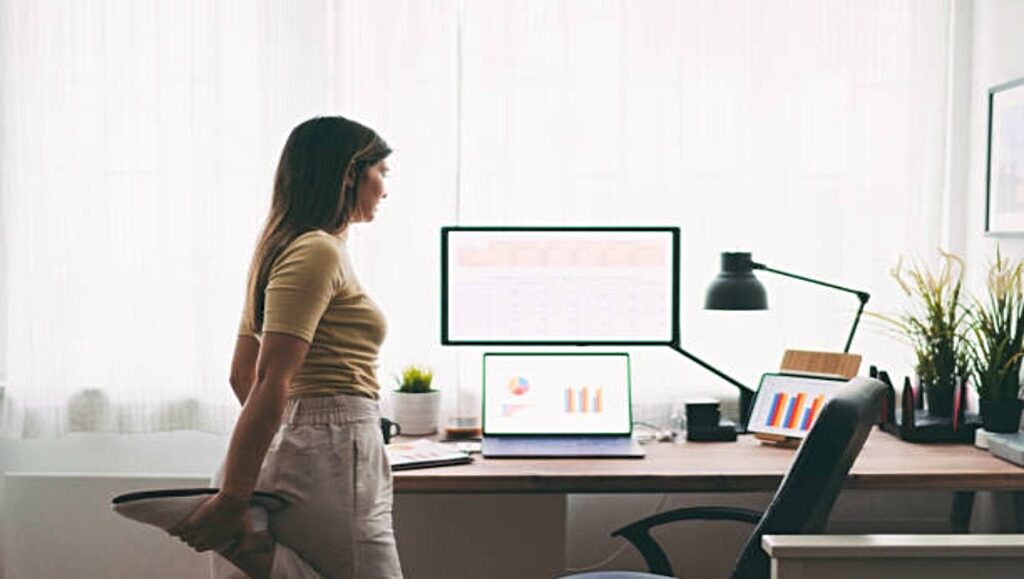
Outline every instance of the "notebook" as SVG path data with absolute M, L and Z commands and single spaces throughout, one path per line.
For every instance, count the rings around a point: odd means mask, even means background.
M 482 454 L 489 458 L 555 457 L 560 458 L 594 457 L 609 458 L 640 458 L 645 452 L 632 438 L 632 428 L 629 355 L 625 353 L 547 354 L 519 353 L 485 353 L 483 359 L 483 435 Z
M 385 446 L 391 469 L 397 471 L 421 468 L 469 463 L 472 459 L 468 454 L 440 443 L 425 439 L 415 440 L 416 441 L 390 443 Z

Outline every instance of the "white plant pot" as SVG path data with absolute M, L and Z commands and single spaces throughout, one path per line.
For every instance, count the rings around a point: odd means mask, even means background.
M 393 397 L 394 422 L 398 422 L 402 435 L 422 435 L 435 433 L 438 428 L 441 391 L 436 390 L 424 393 L 407 393 L 395 391 Z

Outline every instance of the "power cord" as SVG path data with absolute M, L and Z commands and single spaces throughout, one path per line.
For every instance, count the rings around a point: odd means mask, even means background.
M 634 438 L 638 443 L 643 444 L 651 442 L 670 442 L 675 440 L 677 434 L 671 429 L 665 429 L 651 423 L 642 421 L 634 421 L 633 426 L 641 426 L 649 430 L 642 432 L 638 431 L 634 432 Z
M 620 537 L 616 537 L 622 544 L 612 553 L 604 559 L 596 563 L 581 567 L 566 567 L 563 572 L 572 573 L 581 573 L 596 570 L 606 565 L 618 557 L 631 543 Z M 669 498 L 669 494 L 665 493 L 657 505 L 647 516 L 652 516 L 662 511 Z

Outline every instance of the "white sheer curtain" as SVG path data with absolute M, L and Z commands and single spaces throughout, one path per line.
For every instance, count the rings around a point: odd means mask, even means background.
M 894 309 L 901 303 L 887 272 L 899 254 L 931 255 L 940 240 L 949 3 L 929 0 L 774 1 L 724 0 L 428 1 L 0 0 L 0 108 L 0 187 L 6 267 L 0 286 L 7 293 L 5 431 L 33 437 L 75 430 L 143 431 L 184 428 L 225 431 L 237 410 L 225 382 L 249 253 L 268 202 L 273 164 L 290 127 L 314 114 L 344 114 L 375 127 L 396 149 L 390 195 L 376 224 L 358 229 L 351 247 L 361 277 L 389 316 L 389 336 L 382 353 L 381 382 L 408 361 L 434 364 L 449 404 L 472 410 L 478 396 L 479 359 L 474 350 L 438 347 L 438 226 L 442 224 L 669 224 L 683 228 L 683 346 L 746 383 L 778 365 L 784 347 L 840 350 L 857 302 L 850 296 L 764 274 L 773 310 L 755 315 L 703 312 L 701 298 L 722 250 L 748 249 L 771 266 L 871 291 L 874 309 Z M 727 397 L 730 387 L 669 351 L 637 350 L 638 400 L 650 404 L 706 391 Z M 863 326 L 853 346 L 870 362 L 908 371 L 907 349 Z
M 423 221 L 405 230 L 384 209 L 381 227 L 393 240 L 413 231 L 425 237 L 453 182 L 454 5 L 449 2 L 274 2 L 190 0 L 56 1 L 3 1 L 2 131 L 3 225 L 8 264 L 1 282 L 8 297 L 6 431 L 27 436 L 58 434 L 70 430 L 146 431 L 185 428 L 225 431 L 238 410 L 226 382 L 250 251 L 268 203 L 274 163 L 290 127 L 316 114 L 344 114 L 370 125 L 395 145 L 397 217 L 419 215 Z M 398 268 L 423 278 L 421 266 L 370 260 L 372 282 Z M 415 194 L 399 195 L 406 183 L 417 183 Z M 406 257 L 424 259 L 413 249 Z

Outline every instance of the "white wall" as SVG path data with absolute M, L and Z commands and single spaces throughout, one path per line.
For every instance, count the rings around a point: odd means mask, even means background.
M 987 158 L 987 136 L 988 88 L 1024 77 L 1024 2 L 1017 0 L 978 0 L 973 2 L 972 51 L 968 116 L 957 121 L 965 127 L 969 145 L 965 154 L 960 160 L 967 164 L 965 184 L 961 190 L 966 199 L 966 248 L 965 255 L 972 280 L 980 284 L 989 261 L 994 255 L 997 242 L 1004 253 L 1014 258 L 1024 257 L 1024 237 L 985 237 L 984 232 L 985 188 L 985 170 Z
M 138 490 L 203 486 L 204 478 L 189 477 L 73 475 L 10 475 L 5 478 L 5 508 L 3 513 L 4 575 L 10 579 L 40 579 L 66 577 L 105 579 L 129 579 L 141 577 L 206 577 L 204 558 L 193 553 L 188 547 L 155 528 L 134 523 L 113 513 L 110 508 L 110 499 L 119 494 Z
M 45 486 L 29 486 L 22 478 L 9 485 L 5 476 L 0 478 L 0 579 L 36 579 L 32 576 L 13 574 L 10 570 L 27 565 L 47 572 L 40 578 L 65 576 L 48 572 L 61 570 L 47 565 L 79 565 L 78 573 L 96 577 L 131 577 L 154 576 L 139 571 L 149 566 L 162 569 L 170 576 L 195 576 L 197 560 L 187 551 L 155 530 L 144 528 L 113 515 L 109 508 L 109 500 L 118 494 L 132 490 L 203 485 L 216 468 L 226 449 L 227 438 L 195 432 L 172 432 L 150 435 L 74 434 L 58 439 L 0 440 L 0 474 L 21 472 L 55 475 Z M 133 557 L 121 556 L 98 558 L 91 554 L 133 552 Z

